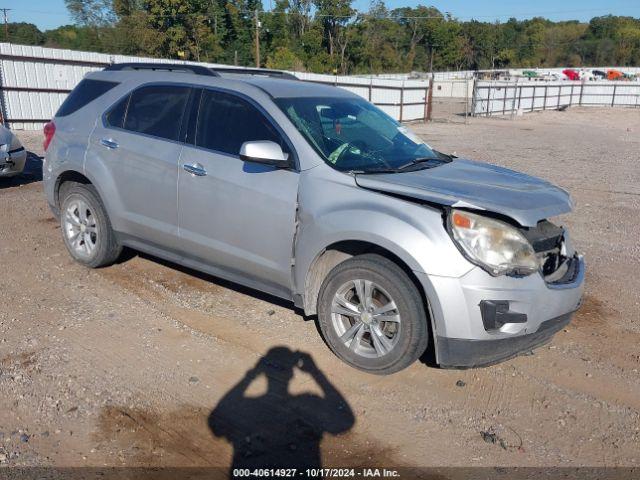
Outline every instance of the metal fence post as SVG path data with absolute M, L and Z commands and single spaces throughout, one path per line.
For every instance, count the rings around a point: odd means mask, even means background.
M 465 77 L 465 124 L 468 124 L 469 108 L 469 79 Z
M 579 106 L 582 106 L 583 94 L 584 89 L 585 85 L 585 80 L 582 80 L 580 89 L 579 102 Z
M 508 90 L 508 88 L 509 87 L 505 86 L 503 94 L 503 102 L 502 115 L 504 116 L 506 113 L 506 105 Z
M 573 82 L 571 86 L 570 97 L 569 106 L 572 106 L 573 104 L 574 86 Z
M 545 84 L 544 96 L 543 103 L 543 111 L 546 110 L 547 102 L 548 88 L 548 84 Z
M 518 101 L 517 110 L 519 111 L 521 107 L 521 103 L 522 91 L 523 87 L 521 85 L 518 89 Z
M 562 95 L 562 89 L 563 85 L 559 85 L 558 87 L 557 102 L 556 108 L 557 110 L 560 106 L 560 102 Z
M 425 89 L 424 96 L 424 110 L 423 121 L 426 122 L 428 117 L 428 113 L 429 95 L 429 91 L 430 89 L 428 85 Z
M 536 85 L 534 85 L 533 90 L 531 105 L 531 110 L 533 113 L 535 104 L 536 96 Z
M 491 90 L 492 86 L 490 84 L 487 88 L 487 112 L 486 116 L 489 117 L 490 115 L 490 102 Z
M 613 93 L 612 98 L 611 107 L 614 107 L 615 103 L 615 99 L 617 88 L 617 83 L 615 83 L 613 87 Z
M 399 122 L 402 122 L 403 120 L 403 114 L 404 94 L 404 87 L 405 83 L 403 79 L 402 86 L 400 92 L 400 107 L 399 118 Z
M 513 93 L 511 106 L 511 110 L 510 114 L 512 120 L 515 116 L 516 110 L 515 104 L 516 100 L 516 97 L 518 93 L 518 80 L 519 80 L 516 76 L 516 81 L 515 81 Z

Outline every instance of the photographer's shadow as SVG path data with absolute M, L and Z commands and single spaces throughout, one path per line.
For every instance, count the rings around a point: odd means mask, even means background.
M 275 347 L 259 360 L 254 368 L 246 372 L 245 377 L 223 397 L 209 416 L 209 426 L 215 437 L 223 437 L 232 444 L 234 449 L 231 470 L 239 468 L 317 468 L 322 466 L 320 446 L 324 433 L 337 434 L 348 431 L 354 425 L 354 415 L 346 400 L 317 367 L 309 354 L 301 352 L 294 352 L 285 347 Z M 322 397 L 312 393 L 294 395 L 289 392 L 289 384 L 296 368 L 310 375 L 323 393 Z M 247 396 L 247 391 L 252 383 L 262 375 L 266 376 L 267 392 L 255 397 Z

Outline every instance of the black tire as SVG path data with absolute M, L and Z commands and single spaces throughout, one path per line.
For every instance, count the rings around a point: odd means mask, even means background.
M 81 184 L 73 182 L 68 182 L 61 185 L 59 194 L 60 202 L 60 222 L 64 243 L 73 259 L 90 268 L 97 268 L 110 265 L 116 261 L 122 251 L 122 247 L 117 240 L 104 206 L 94 186 L 90 184 Z M 65 215 L 71 204 L 78 200 L 84 201 L 89 208 L 96 225 L 95 246 L 90 254 L 83 255 L 78 254 L 71 244 L 65 229 Z
M 318 312 L 319 326 L 326 343 L 337 356 L 346 363 L 356 368 L 373 374 L 386 375 L 402 370 L 416 361 L 426 350 L 429 340 L 429 332 L 425 307 L 422 297 L 416 286 L 402 269 L 395 262 L 376 254 L 364 254 L 349 259 L 336 266 L 326 277 L 321 287 L 318 302 Z M 335 294 L 348 283 L 359 279 L 372 282 L 389 294 L 397 307 L 394 311 L 400 316 L 399 327 L 392 338 L 395 343 L 391 349 L 376 358 L 364 356 L 349 348 L 353 345 L 353 340 L 347 345 L 342 340 L 333 322 L 332 307 Z M 358 321 L 347 316 L 338 315 L 339 322 L 350 322 L 353 326 Z M 367 345 L 366 332 L 363 338 L 359 339 L 358 345 Z M 372 333 L 368 333 L 370 348 L 374 348 Z M 371 332 L 371 326 L 364 327 Z

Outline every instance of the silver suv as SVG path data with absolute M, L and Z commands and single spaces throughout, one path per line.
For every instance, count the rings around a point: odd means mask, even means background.
M 566 324 L 579 305 L 583 289 L 584 263 L 571 246 L 567 231 L 546 219 L 572 210 L 568 193 L 544 181 L 513 171 L 440 153 L 370 103 L 342 89 L 299 81 L 283 73 L 251 70 L 215 71 L 200 66 L 133 64 L 118 64 L 90 74 L 71 93 L 45 131 L 44 185 L 48 203 L 60 218 L 64 242 L 75 260 L 92 268 L 114 263 L 124 245 L 289 300 L 317 319 L 325 342 L 348 365 L 376 374 L 388 374 L 407 367 L 432 347 L 435 360 L 440 366 L 469 367 L 495 363 L 543 343 Z

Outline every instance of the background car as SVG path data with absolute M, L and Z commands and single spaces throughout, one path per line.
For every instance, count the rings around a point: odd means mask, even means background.
M 0 125 L 0 178 L 7 177 L 12 177 L 21 174 L 24 169 L 27 157 L 27 153 L 17 136 L 9 129 Z

